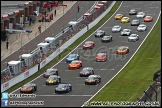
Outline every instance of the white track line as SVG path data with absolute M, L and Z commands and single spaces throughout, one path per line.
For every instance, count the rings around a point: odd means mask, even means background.
M 117 76 L 124 68 L 131 60 L 139 49 L 147 38 L 151 32 L 158 21 L 159 18 L 161 14 L 161 10 L 159 14 L 159 15 L 155 23 L 145 38 L 135 52 L 125 65 L 119 70 L 117 74 L 114 74 L 116 75 L 112 77 L 104 86 L 91 97 L 86 103 L 90 103 L 88 102 L 99 93 L 103 88 Z M 84 107 L 84 103 L 83 105 L 80 107 Z
M 59 95 L 55 94 L 57 95 L 36 95 L 36 97 L 57 97 L 55 96 L 59 97 L 63 96 L 76 97 L 81 97 L 82 96 L 87 97 L 94 96 L 92 95 L 67 95 L 69 94 L 65 95 Z

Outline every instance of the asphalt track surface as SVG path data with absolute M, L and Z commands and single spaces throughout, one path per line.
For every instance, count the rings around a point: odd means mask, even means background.
M 89 66 L 94 68 L 95 70 L 95 74 L 99 74 L 102 78 L 102 82 L 97 85 L 84 85 L 84 83 L 85 77 L 79 77 L 79 72 L 80 72 L 82 68 L 78 70 L 68 70 L 68 64 L 66 63 L 64 58 L 60 63 L 55 66 L 59 71 L 59 75 L 61 76 L 63 82 L 67 83 L 71 83 L 73 87 L 72 91 L 66 94 L 54 94 L 55 86 L 47 86 L 45 85 L 45 81 L 46 79 L 42 77 L 42 76 L 32 82 L 38 85 L 38 90 L 34 93 L 38 96 L 36 98 L 20 99 L 10 99 L 8 100 L 35 101 L 44 101 L 44 106 L 49 107 L 80 107 L 85 102 L 93 95 L 108 81 L 119 71 L 130 58 L 136 50 L 150 30 L 156 21 L 158 17 L 159 13 L 161 9 L 161 3 L 157 1 L 135 1 L 137 2 L 131 1 L 125 1 L 121 4 L 123 5 L 118 9 L 117 13 L 121 13 L 125 15 L 123 16 L 128 16 L 130 17 L 131 21 L 134 19 L 136 19 L 134 15 L 133 16 L 129 16 L 128 14 L 129 10 L 133 8 L 137 9 L 139 11 L 137 12 L 142 11 L 146 13 L 146 15 L 154 16 L 152 17 L 154 18 L 153 22 L 144 23 L 142 18 L 141 20 L 140 18 L 140 22 L 146 24 L 148 28 L 147 27 L 147 31 L 143 32 L 137 32 L 136 30 L 137 26 L 130 26 L 130 23 L 122 24 L 118 20 L 114 21 L 113 16 L 101 29 L 106 31 L 106 34 L 109 34 L 113 36 L 113 41 L 109 43 L 101 43 L 101 39 L 99 38 L 95 38 L 93 34 L 90 38 L 86 40 L 91 40 L 95 42 L 95 48 L 91 50 L 82 50 L 82 45 L 77 48 L 73 53 L 77 53 L 81 56 L 80 59 L 83 63 L 83 67 L 85 67 Z M 111 27 L 115 25 L 120 25 L 124 30 L 124 28 L 128 28 L 132 30 L 132 34 L 133 33 L 139 34 L 140 40 L 136 42 L 128 42 L 127 40 L 127 36 L 120 36 L 120 33 L 112 33 L 111 31 Z M 120 56 L 115 54 L 116 52 L 116 47 L 123 45 L 130 47 L 130 52 L 126 55 L 124 55 Z M 95 56 L 97 52 L 104 52 L 108 53 L 108 59 L 106 62 L 102 62 L 96 63 L 95 60 Z M 19 90 L 13 93 L 19 94 Z
M 91 2 L 85 1 L 79 1 L 73 5 L 65 14 L 52 25 L 43 32 L 38 36 L 25 45 L 17 51 L 12 54 L 5 59 L 1 61 L 1 71 L 5 69 L 6 67 L 6 63 L 12 60 L 18 60 L 19 56 L 20 55 L 24 54 L 28 54 L 30 49 L 30 51 L 32 51 L 37 48 L 37 44 L 38 44 L 43 41 L 44 41 L 45 38 L 48 37 L 52 36 L 52 34 L 56 34 L 55 35 L 61 32 L 61 27 L 62 29 L 64 25 L 64 28 L 66 28 L 70 25 L 67 24 L 71 21 L 75 21 L 77 17 L 77 19 L 78 19 L 83 16 L 83 14 L 87 12 L 94 4 L 98 2 L 99 1 L 89 1 Z M 77 8 L 78 4 L 80 8 L 79 13 L 77 12 Z M 96 9 L 92 8 L 93 10 L 90 12 L 96 11 L 94 10 Z M 41 26 L 45 26 L 45 24 L 44 24 Z

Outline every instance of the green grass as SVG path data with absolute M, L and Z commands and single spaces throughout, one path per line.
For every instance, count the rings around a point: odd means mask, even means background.
M 77 40 L 69 47 L 68 48 L 68 49 L 64 50 L 61 54 L 49 63 L 47 64 L 49 65 L 47 65 L 36 73 L 27 79 L 19 83 L 7 90 L 6 91 L 6 92 L 10 92 L 9 93 L 15 90 L 25 84 L 37 77 L 43 73 L 44 71 L 45 70 L 51 67 L 59 61 L 71 51 L 72 50 L 68 50 L 71 49 L 73 49 L 78 45 L 86 38 L 96 30 L 97 30 L 97 28 L 101 26 L 105 21 L 111 17 L 119 6 L 121 2 L 122 1 L 117 1 L 116 3 L 110 12 L 100 21 L 97 25 L 92 28 L 81 37 Z
M 107 101 L 111 102 L 118 101 L 127 101 L 131 102 L 133 101 L 137 101 L 137 97 L 140 98 L 149 85 L 153 82 L 153 77 L 154 73 L 160 69 L 161 69 L 161 15 L 156 25 L 152 31 L 139 50 L 133 58 L 125 68 L 108 84 L 89 102 L 98 101 L 107 102 Z

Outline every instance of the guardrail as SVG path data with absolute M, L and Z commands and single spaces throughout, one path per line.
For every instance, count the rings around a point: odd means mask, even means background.
M 8 89 L 18 83 L 24 80 L 29 77 L 35 73 L 40 69 L 41 69 L 46 65 L 52 60 L 56 57 L 62 52 L 69 46 L 79 38 L 85 33 L 88 31 L 87 28 L 88 27 L 85 27 L 82 29 L 77 33 L 69 39 L 63 44 L 54 51 L 47 57 L 45 58 L 37 64 L 32 68 L 24 72 L 18 76 L 2 84 L 1 85 L 1 92 L 2 92 Z M 88 25 L 89 27 L 90 28 L 91 28 L 97 24 L 105 15 L 109 12 L 116 2 L 115 0 L 114 2 L 112 2 L 110 6 L 109 5 L 108 10 L 106 7 L 106 10 L 102 13 L 103 14 L 99 16 Z M 31 52 L 33 53 L 31 54 L 35 55 L 39 52 L 35 52 L 38 50 L 34 49 L 36 50 Z M 38 56 L 37 58 L 34 56 L 35 57 L 35 61 L 38 57 L 39 58 Z
M 155 101 L 158 102 L 159 101 L 160 103 L 161 100 L 158 100 L 157 96 L 158 98 L 158 92 L 160 88 L 161 90 L 161 76 L 160 76 L 154 81 L 153 82 L 146 90 L 145 89 L 143 96 L 142 94 L 141 98 L 137 98 L 139 102 L 152 102 L 155 97 Z M 151 107 L 151 104 L 150 105 Z

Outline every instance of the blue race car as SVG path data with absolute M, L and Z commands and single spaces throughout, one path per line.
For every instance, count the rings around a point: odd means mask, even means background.
M 66 62 L 69 63 L 70 63 L 74 60 L 79 60 L 79 55 L 77 54 L 71 54 L 66 58 Z

